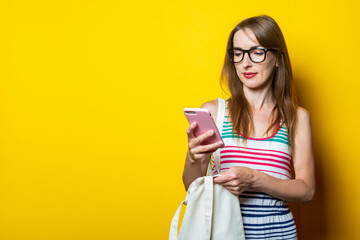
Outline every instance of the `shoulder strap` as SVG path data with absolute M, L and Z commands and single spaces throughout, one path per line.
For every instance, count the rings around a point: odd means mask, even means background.
M 217 120 L 216 124 L 219 131 L 220 135 L 222 134 L 222 128 L 225 112 L 225 100 L 220 98 L 217 98 L 218 102 L 217 116 Z
M 216 125 L 220 134 L 221 135 L 222 135 L 222 131 L 223 123 L 225 112 L 225 100 L 220 98 L 217 98 L 218 102 L 217 116 Z M 218 149 L 213 153 L 212 157 L 212 161 L 210 161 L 209 162 L 207 173 L 207 175 L 212 175 L 212 164 L 211 162 L 213 161 L 216 169 L 219 174 L 220 172 L 220 149 Z

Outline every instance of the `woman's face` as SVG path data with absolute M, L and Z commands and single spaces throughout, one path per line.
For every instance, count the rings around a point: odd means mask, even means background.
M 275 55 L 270 50 L 266 54 L 266 60 L 260 63 L 255 63 L 251 61 L 248 54 L 245 54 L 243 60 L 238 63 L 234 63 L 236 70 L 238 76 L 242 83 L 244 88 L 254 89 L 258 89 L 265 88 L 271 85 L 271 81 L 275 69 L 278 65 L 278 61 Z M 261 47 L 254 34 L 250 29 L 243 29 L 245 30 L 240 30 L 235 33 L 233 41 L 234 48 L 240 48 L 244 50 L 247 50 L 254 47 Z

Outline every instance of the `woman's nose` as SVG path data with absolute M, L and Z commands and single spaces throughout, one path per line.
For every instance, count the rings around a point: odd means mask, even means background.
M 247 68 L 251 66 L 252 64 L 252 62 L 250 58 L 249 53 L 248 53 L 244 55 L 244 59 L 242 60 L 242 64 L 244 68 Z

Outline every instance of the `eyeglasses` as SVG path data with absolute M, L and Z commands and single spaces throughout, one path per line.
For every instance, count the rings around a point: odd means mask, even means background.
M 234 63 L 238 63 L 242 61 L 244 58 L 245 53 L 247 53 L 251 61 L 255 63 L 260 63 L 265 61 L 267 52 L 270 51 L 277 51 L 274 49 L 262 48 L 258 47 L 254 47 L 247 50 L 239 49 L 241 48 L 235 48 L 229 49 L 227 50 L 229 58 L 230 61 Z

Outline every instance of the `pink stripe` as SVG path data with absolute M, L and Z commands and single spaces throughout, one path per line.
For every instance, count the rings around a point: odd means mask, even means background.
M 248 138 L 246 139 L 253 140 L 267 140 L 275 136 L 278 132 L 280 128 L 280 126 L 281 120 L 280 120 L 274 133 L 272 136 L 264 138 Z M 240 133 L 238 134 L 242 137 L 244 136 Z
M 259 165 L 268 166 L 281 169 L 285 170 L 290 174 L 291 174 L 289 169 L 288 169 L 284 167 L 273 164 L 264 163 L 260 163 L 248 161 L 234 160 L 224 160 L 226 161 L 221 161 L 221 164 L 226 163 L 241 163 L 246 164 Z
M 223 153 L 237 153 L 252 154 L 257 155 L 268 156 L 284 159 L 289 161 L 290 159 L 287 157 L 279 155 L 273 154 L 269 154 L 257 152 L 242 151 L 238 150 L 224 150 L 220 152 Z
M 237 146 L 226 146 L 223 148 L 235 148 L 248 149 L 255 150 L 264 151 L 275 152 L 287 155 L 291 158 L 293 157 L 289 154 L 285 152 L 275 150 L 263 149 L 252 148 Z M 223 151 L 225 150 L 221 150 L 221 152 Z
M 289 167 L 290 169 L 290 165 L 289 163 L 278 160 L 263 158 L 254 157 L 237 155 L 224 155 L 226 156 L 221 156 L 221 159 L 228 158 L 238 158 L 251 159 L 256 160 L 269 161 L 277 163 L 280 163 L 285 165 Z M 222 160 L 221 162 L 223 162 Z

